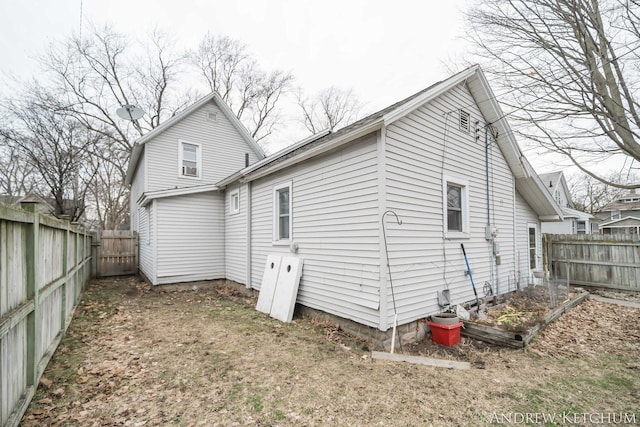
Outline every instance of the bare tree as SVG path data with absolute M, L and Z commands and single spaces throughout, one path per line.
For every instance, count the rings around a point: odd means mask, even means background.
M 626 192 L 622 188 L 611 186 L 604 183 L 596 179 L 589 175 L 579 172 L 568 177 L 567 181 L 572 200 L 576 209 L 592 214 L 600 212 L 603 207 L 621 197 Z M 607 181 L 616 182 L 624 185 L 628 182 L 633 182 L 637 181 L 637 177 L 622 177 L 618 174 L 611 174 L 606 177 Z
M 89 185 L 96 173 L 89 160 L 91 152 L 102 136 L 89 131 L 76 121 L 51 109 L 48 100 L 52 98 L 46 91 L 37 85 L 33 85 L 28 93 L 23 95 L 20 101 L 12 100 L 6 108 L 13 113 L 14 120 L 9 127 L 1 129 L 2 137 L 22 154 L 42 183 L 48 194 L 41 194 L 44 198 L 53 200 L 54 216 L 70 215 L 72 221 L 80 220 L 85 210 L 85 200 Z
M 501 92 L 500 97 L 520 133 L 550 151 L 561 154 L 586 174 L 608 185 L 625 188 L 639 188 L 640 184 L 624 184 L 608 180 L 599 170 L 599 165 L 606 159 L 619 159 L 625 161 L 623 169 L 627 172 L 637 170 L 640 157 L 640 118 L 638 101 L 640 54 L 640 12 L 638 0 L 483 0 L 467 12 L 467 19 L 479 58 Z
M 90 131 L 99 133 L 117 143 L 114 148 L 129 152 L 135 139 L 147 131 L 156 127 L 165 119 L 173 115 L 194 99 L 190 94 L 178 94 L 178 84 L 184 56 L 173 51 L 170 39 L 160 31 L 155 31 L 148 43 L 136 51 L 128 38 L 108 27 L 96 28 L 81 38 L 71 37 L 62 43 L 53 44 L 41 61 L 51 81 L 51 89 L 56 96 L 56 110 L 65 113 L 82 124 Z M 117 116 L 114 111 L 122 105 L 137 105 L 147 113 L 141 120 L 130 122 Z
M 302 90 L 298 94 L 298 105 L 302 111 L 302 121 L 306 128 L 313 134 L 325 129 L 333 130 L 339 127 L 345 126 L 357 120 L 359 114 L 362 106 L 358 98 L 351 89 L 346 90 L 331 86 L 320 91 L 311 99 L 303 97 Z
M 106 139 L 94 148 L 94 153 L 90 158 L 91 166 L 96 172 L 95 177 L 88 186 L 90 204 L 93 208 L 101 229 L 106 230 L 113 230 L 129 222 L 129 193 L 123 181 L 123 177 L 120 171 L 126 169 L 129 156 L 125 153 L 116 151 Z
M 33 167 L 29 164 L 22 153 L 14 146 L 10 142 L 3 134 L 6 132 L 0 131 L 0 194 L 11 196 L 23 196 L 34 190 L 35 186 L 33 171 Z
M 248 54 L 246 46 L 237 41 L 225 36 L 217 37 L 209 33 L 203 39 L 197 50 L 190 53 L 191 61 L 197 68 L 208 84 L 210 90 L 218 93 L 231 109 L 239 120 L 248 128 L 251 135 L 256 141 L 260 141 L 268 137 L 281 122 L 278 108 L 281 97 L 289 91 L 293 82 L 293 76 L 289 73 L 279 70 L 268 73 L 261 70 L 254 59 Z

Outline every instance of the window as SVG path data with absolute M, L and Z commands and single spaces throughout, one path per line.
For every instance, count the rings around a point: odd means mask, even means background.
M 577 221 L 577 234 L 586 234 L 586 222 L 584 221 Z
M 240 203 L 239 192 L 237 191 L 232 193 L 231 192 L 230 201 L 230 214 L 235 214 L 239 213 L 240 209 Z
M 447 184 L 447 231 L 462 231 L 462 187 L 452 184 Z
M 188 143 L 180 140 L 179 147 L 179 162 L 180 170 L 179 175 L 185 177 L 200 178 L 201 166 L 201 157 L 200 144 Z
M 536 226 L 529 226 L 528 232 L 529 250 L 529 266 L 531 270 L 535 270 L 537 265 L 536 255 L 537 253 Z
M 459 110 L 459 126 L 460 130 L 468 132 L 470 131 L 470 114 L 467 112 L 463 110 Z
M 612 211 L 611 214 L 611 220 L 616 220 L 621 218 L 621 212 L 619 211 Z
M 447 237 L 452 238 L 468 237 L 468 183 L 464 180 L 444 176 L 443 179 L 443 188 L 444 198 L 443 202 L 444 210 L 444 215 L 446 219 L 445 230 Z
M 292 229 L 292 220 L 291 183 L 287 183 L 274 188 L 274 242 L 284 242 L 288 243 L 291 239 Z

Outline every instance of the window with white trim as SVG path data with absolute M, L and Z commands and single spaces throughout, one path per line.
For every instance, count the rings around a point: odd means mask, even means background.
M 280 242 L 287 243 L 291 240 L 292 228 L 292 209 L 291 182 L 274 187 L 273 205 L 274 207 L 274 229 L 273 238 L 274 242 Z
M 239 191 L 236 191 L 231 193 L 230 198 L 230 214 L 236 214 L 240 212 L 240 204 Z
M 201 178 L 201 149 L 200 144 L 192 143 L 183 141 L 179 141 L 179 175 L 184 177 L 197 178 Z
M 444 223 L 446 236 L 451 238 L 460 237 L 468 237 L 469 228 L 468 221 L 468 184 L 466 180 L 445 176 L 443 179 L 443 201 L 445 224 Z
M 586 234 L 586 221 L 577 221 L 577 234 Z

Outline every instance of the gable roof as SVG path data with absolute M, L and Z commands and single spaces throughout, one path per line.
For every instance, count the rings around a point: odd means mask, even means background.
M 632 217 L 628 216 L 626 217 L 606 222 L 599 224 L 600 228 L 606 228 L 627 227 L 633 227 L 640 226 L 640 218 Z
M 179 113 L 165 121 L 155 128 L 136 140 L 133 146 L 130 160 L 125 179 L 125 184 L 129 185 L 132 181 L 145 144 L 171 127 L 182 121 L 195 111 L 199 109 L 208 103 L 213 101 L 245 141 L 253 150 L 260 160 L 265 157 L 265 153 L 258 143 L 254 140 L 242 124 L 220 96 L 217 92 L 213 92 L 203 97 Z
M 408 115 L 423 105 L 459 85 L 466 83 L 485 119 L 498 129 L 498 144 L 516 181 L 516 187 L 541 219 L 553 221 L 562 219 L 562 211 L 522 153 L 499 105 L 480 67 L 475 65 L 406 98 L 337 131 L 320 137 L 310 139 L 304 143 L 295 144 L 294 149 L 280 151 L 241 171 L 237 178 L 246 181 L 254 180 L 333 149 L 360 137 L 383 128 Z M 220 185 L 230 182 L 226 179 L 217 184 Z
M 539 175 L 540 178 L 547 188 L 551 189 L 556 187 L 560 184 L 560 180 L 563 175 L 563 171 L 557 171 L 553 172 L 540 174 Z
M 599 212 L 622 211 L 633 211 L 640 210 L 640 198 L 640 194 L 636 194 L 635 190 L 633 190 L 628 193 L 620 197 L 616 200 L 605 205 Z M 624 201 L 627 200 L 633 200 L 635 199 L 639 199 L 638 201 Z

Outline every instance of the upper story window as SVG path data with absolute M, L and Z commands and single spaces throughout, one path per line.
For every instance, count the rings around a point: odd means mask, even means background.
M 452 238 L 459 238 L 468 237 L 469 226 L 468 197 L 468 184 L 466 180 L 459 179 L 443 176 L 444 210 L 444 215 L 446 219 L 445 229 L 447 237 Z
M 274 187 L 274 229 L 273 238 L 274 242 L 280 242 L 287 243 L 291 240 L 292 228 L 292 213 L 291 182 Z
M 179 141 L 179 164 L 180 168 L 179 173 L 180 176 L 195 178 L 201 178 L 201 149 L 200 144 L 191 143 L 183 141 Z
M 613 211 L 612 210 L 610 219 L 612 220 L 616 220 L 621 218 L 621 212 L 619 211 Z

